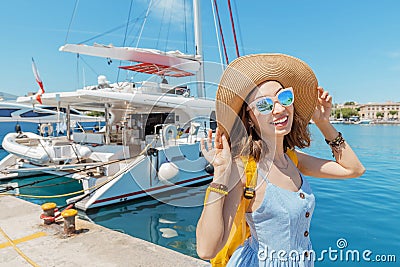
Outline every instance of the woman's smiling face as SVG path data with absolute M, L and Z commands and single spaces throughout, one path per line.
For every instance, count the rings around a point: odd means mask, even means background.
M 275 81 L 266 81 L 258 86 L 256 89 L 251 92 L 248 98 L 249 108 L 248 110 L 251 120 L 254 124 L 257 131 L 262 136 L 268 137 L 269 136 L 283 136 L 289 133 L 291 129 L 293 121 L 293 116 L 294 110 L 293 103 L 287 106 L 283 105 L 277 98 L 277 95 L 285 89 L 281 84 Z M 270 97 L 273 101 L 272 105 L 273 107 L 271 112 L 267 114 L 262 114 L 258 109 L 256 103 L 264 97 Z

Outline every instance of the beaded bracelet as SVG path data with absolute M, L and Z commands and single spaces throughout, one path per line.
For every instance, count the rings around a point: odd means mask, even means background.
M 219 189 L 212 187 L 208 187 L 207 190 L 211 191 L 224 195 L 228 195 L 228 192 L 224 190 Z
M 228 187 L 222 184 L 214 183 L 210 183 L 209 187 L 207 188 L 205 197 L 204 201 L 204 205 L 208 204 L 207 203 L 208 198 L 210 191 L 212 191 L 220 194 L 224 196 L 228 195 Z
M 227 195 L 228 193 L 228 187 L 226 185 L 218 183 L 213 182 L 209 184 L 209 187 L 212 188 L 224 191 L 224 193 L 225 191 Z
M 326 139 L 325 140 L 326 143 L 331 147 L 332 151 L 332 155 L 334 158 L 334 151 L 339 152 L 341 148 L 342 144 L 344 144 L 345 141 L 343 137 L 342 136 L 341 132 L 338 132 L 338 136 L 334 139 L 330 141 Z

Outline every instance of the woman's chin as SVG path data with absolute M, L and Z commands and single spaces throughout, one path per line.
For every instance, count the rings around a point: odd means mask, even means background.
M 286 122 L 288 123 L 282 124 L 274 125 L 275 131 L 275 135 L 279 136 L 282 135 L 286 135 L 291 132 L 292 122 L 290 121 Z

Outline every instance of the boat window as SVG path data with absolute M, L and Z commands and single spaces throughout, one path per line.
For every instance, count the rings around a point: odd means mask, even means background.
M 30 111 L 23 113 L 19 116 L 24 117 L 41 117 L 55 115 L 51 113 L 50 113 Z
M 139 114 L 133 114 L 131 117 L 132 121 L 134 121 L 134 125 L 139 127 L 142 131 L 140 134 L 140 138 L 144 139 L 146 135 L 150 135 L 155 134 L 155 127 L 156 125 L 167 124 L 174 124 L 175 122 L 175 114 L 176 113 L 173 112 L 169 113 L 161 113 Z
M 19 110 L 20 109 L 0 109 L 0 117 L 11 117 L 11 113 L 12 113 Z

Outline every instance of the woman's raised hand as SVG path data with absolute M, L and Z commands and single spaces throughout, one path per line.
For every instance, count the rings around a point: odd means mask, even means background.
M 225 170 L 230 166 L 232 161 L 232 157 L 229 144 L 225 136 L 221 134 L 221 131 L 217 128 L 216 130 L 214 144 L 212 142 L 212 132 L 211 128 L 208 132 L 208 137 L 205 141 L 204 137 L 201 141 L 201 150 L 206 160 L 212 164 L 215 170 Z
M 328 121 L 329 123 L 329 118 L 331 114 L 332 104 L 332 96 L 328 94 L 330 93 L 328 91 L 324 91 L 323 87 L 319 87 L 317 88 L 318 92 L 318 100 L 316 108 L 314 113 L 312 117 L 313 121 L 317 124 L 321 122 L 325 122 Z

